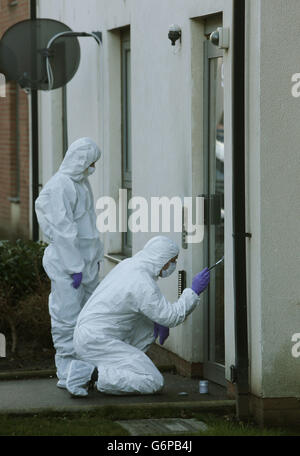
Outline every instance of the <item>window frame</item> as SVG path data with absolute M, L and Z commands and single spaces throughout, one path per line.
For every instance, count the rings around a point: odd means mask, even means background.
M 128 78 L 128 65 L 130 65 L 129 70 L 131 73 L 131 58 L 128 64 L 128 52 L 131 57 L 130 36 L 130 31 L 127 30 L 121 33 L 121 104 L 122 142 L 121 146 L 122 152 L 121 156 L 122 156 L 121 170 L 122 176 L 122 188 L 127 190 L 127 195 L 132 192 L 132 170 L 130 165 L 133 163 L 128 159 L 130 153 L 130 159 L 131 157 L 131 144 L 130 140 L 131 136 L 131 87 L 128 87 L 128 83 L 131 86 L 131 77 Z M 132 246 L 129 242 L 128 229 L 128 222 L 127 225 L 127 231 L 122 234 L 122 253 L 127 256 L 132 256 Z M 127 214 L 127 221 L 128 219 L 128 212 Z M 127 208 L 128 206 L 128 200 L 127 202 Z

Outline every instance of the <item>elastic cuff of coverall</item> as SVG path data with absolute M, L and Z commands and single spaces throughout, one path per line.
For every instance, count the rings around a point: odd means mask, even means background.
M 186 292 L 186 294 L 189 293 L 194 300 L 195 301 L 200 300 L 200 295 L 199 295 L 191 288 L 186 288 L 183 293 Z

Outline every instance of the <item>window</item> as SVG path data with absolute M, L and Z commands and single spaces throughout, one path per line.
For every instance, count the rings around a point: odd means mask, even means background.
M 126 31 L 121 33 L 121 79 L 122 85 L 121 89 L 122 105 L 122 188 L 127 190 L 127 208 L 128 206 L 128 202 L 132 196 L 132 159 L 131 136 L 131 66 L 130 43 L 130 32 Z M 128 222 L 127 225 L 127 232 L 123 233 L 122 246 L 123 254 L 130 257 L 132 253 L 132 234 L 128 229 Z M 128 211 L 127 220 L 130 215 Z

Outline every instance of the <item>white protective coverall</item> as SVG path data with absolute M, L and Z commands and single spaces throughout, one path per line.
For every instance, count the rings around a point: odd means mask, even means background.
M 51 282 L 51 292 L 49 298 L 49 311 L 51 318 L 51 329 L 54 346 L 56 350 L 55 360 L 59 387 L 65 387 L 67 375 L 70 363 L 75 355 L 73 345 L 73 334 L 78 315 L 83 306 L 99 283 L 99 267 L 98 263 L 103 257 L 103 248 L 96 226 L 96 217 L 92 192 L 87 176 L 87 168 L 101 157 L 101 153 L 97 145 L 90 138 L 81 138 L 70 146 L 58 171 L 47 183 L 41 192 L 35 203 L 36 212 L 40 227 L 49 241 L 49 245 L 45 250 L 43 261 L 43 266 Z M 82 282 L 76 290 L 72 285 L 72 277 L 73 273 L 82 273 Z
M 158 236 L 151 239 L 142 250 L 132 257 L 121 262 L 107 275 L 97 288 L 79 315 L 74 333 L 74 345 L 77 355 L 83 361 L 74 361 L 71 365 L 67 382 L 67 389 L 72 393 L 78 395 L 85 395 L 79 387 L 89 380 L 95 366 L 98 370 L 97 389 L 101 392 L 111 394 L 123 394 L 134 393 L 151 394 L 160 390 L 164 383 L 163 377 L 145 353 L 154 340 L 154 322 L 167 327 L 174 327 L 182 323 L 195 308 L 200 299 L 192 289 L 185 289 L 178 301 L 172 304 L 163 296 L 158 286 L 157 281 L 161 270 L 170 260 L 178 255 L 179 251 L 178 246 L 171 240 L 163 236 Z

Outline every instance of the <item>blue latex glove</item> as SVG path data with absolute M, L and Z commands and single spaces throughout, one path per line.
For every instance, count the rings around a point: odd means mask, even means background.
M 82 279 L 82 273 L 80 272 L 81 273 L 76 273 L 72 275 L 73 282 L 72 285 L 75 289 L 78 289 L 81 283 Z
M 191 287 L 194 292 L 199 295 L 206 289 L 210 281 L 210 272 L 207 267 L 204 270 L 199 273 L 193 278 Z
M 169 328 L 163 326 L 156 323 L 154 323 L 154 334 L 155 340 L 159 335 L 159 341 L 162 346 L 163 344 L 168 337 L 169 335 Z

